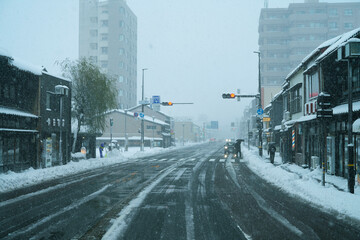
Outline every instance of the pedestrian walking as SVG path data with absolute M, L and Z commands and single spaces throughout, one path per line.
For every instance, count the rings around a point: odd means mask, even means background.
M 273 144 L 269 144 L 268 153 L 269 155 L 270 153 L 270 161 L 273 165 L 274 161 L 274 160 L 276 149 L 275 145 L 272 143 Z
M 99 149 L 100 154 L 100 158 L 103 158 L 104 145 L 105 144 L 101 143 Z

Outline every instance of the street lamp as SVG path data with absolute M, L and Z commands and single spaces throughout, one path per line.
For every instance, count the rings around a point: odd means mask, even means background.
M 128 143 L 127 128 L 127 114 L 128 110 L 126 108 L 125 111 L 125 116 L 124 114 L 125 118 L 124 120 L 125 128 L 125 137 L 124 135 L 125 139 L 124 146 L 125 151 L 128 151 Z
M 261 86 L 261 81 L 260 64 L 260 52 L 258 51 L 254 51 L 254 53 L 258 54 L 258 78 L 259 96 L 258 109 L 262 108 L 261 99 L 262 101 Z M 263 154 L 262 147 L 262 124 L 259 128 L 259 156 L 261 156 L 261 158 Z
M 144 71 L 149 69 L 145 68 L 143 68 L 142 71 L 142 100 L 141 107 L 143 115 L 144 113 L 144 102 L 143 104 L 144 100 Z M 143 151 L 144 151 L 144 118 L 142 118 L 141 121 L 141 145 L 140 150 Z
M 155 125 L 154 121 L 155 117 L 154 116 L 152 117 L 153 121 L 152 132 L 153 137 L 152 135 L 152 147 L 154 147 L 154 131 Z
M 182 140 L 183 143 L 183 147 L 184 145 L 184 134 L 185 124 L 184 123 L 182 124 L 183 128 L 183 140 L 182 138 L 183 142 Z
M 62 132 L 63 122 L 62 118 L 63 118 L 62 114 L 63 110 L 63 96 L 68 96 L 68 92 L 69 88 L 67 86 L 63 85 L 56 85 L 55 88 L 55 94 L 59 96 L 60 96 L 60 124 L 59 129 L 60 133 L 59 140 L 59 156 L 60 164 L 63 164 L 63 159 L 62 142 Z

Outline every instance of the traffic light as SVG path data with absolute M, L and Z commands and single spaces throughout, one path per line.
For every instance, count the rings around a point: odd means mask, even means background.
M 259 129 L 263 128 L 262 127 L 262 122 L 261 118 L 257 117 L 256 120 L 256 127 Z
M 317 105 L 318 103 L 317 111 L 316 116 L 317 114 L 317 118 L 329 118 L 333 117 L 333 113 L 332 104 L 331 105 L 332 98 L 330 94 L 322 93 L 320 93 L 317 99 Z
M 222 93 L 222 98 L 226 99 L 229 98 L 235 98 L 236 95 L 233 93 L 224 93 L 223 95 Z
M 110 118 L 110 126 L 113 126 L 113 120 L 114 119 Z
M 162 102 L 161 104 L 164 106 L 171 106 L 174 104 L 171 102 Z

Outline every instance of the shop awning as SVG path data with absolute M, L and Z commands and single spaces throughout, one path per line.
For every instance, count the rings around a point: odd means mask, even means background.
M 358 119 L 354 122 L 352 128 L 353 126 L 353 132 L 360 133 L 360 118 Z
M 15 109 L 3 107 L 0 107 L 0 114 L 11 115 L 19 116 L 24 117 L 37 118 L 39 117 L 35 115 L 27 112 L 22 111 Z
M 4 128 L 0 128 L 0 132 L 12 132 L 27 133 L 38 133 L 38 131 L 36 130 L 18 129 L 12 129 Z

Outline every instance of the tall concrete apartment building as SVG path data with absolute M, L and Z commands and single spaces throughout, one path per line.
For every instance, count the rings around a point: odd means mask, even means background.
M 92 62 L 97 64 L 106 73 L 117 79 L 118 99 L 119 108 L 126 109 L 136 105 L 137 93 L 137 18 L 128 6 L 125 0 L 79 0 L 79 56 L 89 58 Z
M 360 27 L 360 2 L 344 3 L 327 3 L 316 0 L 305 0 L 304 3 L 297 3 L 289 4 L 289 8 L 262 8 L 259 23 L 259 47 L 261 54 L 261 73 L 263 97 L 263 107 L 269 104 L 273 96 L 281 90 L 281 86 L 285 78 L 289 73 L 293 69 L 315 48 L 325 41 L 350 30 Z

